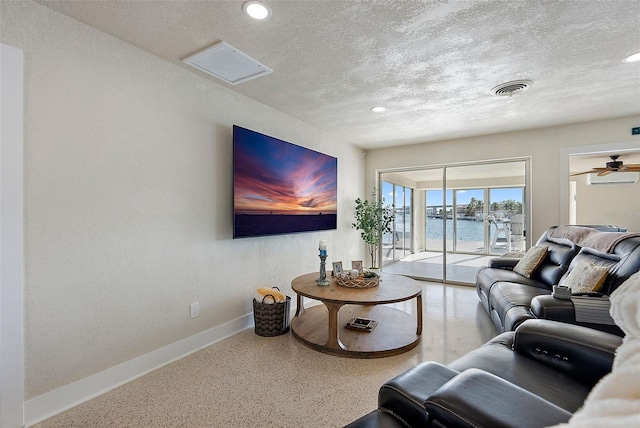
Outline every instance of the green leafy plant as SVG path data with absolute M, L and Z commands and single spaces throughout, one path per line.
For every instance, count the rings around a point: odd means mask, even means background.
M 367 245 L 369 253 L 371 257 L 371 268 L 378 268 L 376 261 L 378 252 L 378 247 L 381 242 L 383 234 L 392 232 L 392 224 L 395 217 L 394 211 L 392 205 L 384 205 L 384 199 L 380 200 L 376 199 L 376 189 L 374 188 L 371 195 L 371 200 L 362 200 L 359 198 L 355 200 L 355 222 L 352 223 L 352 227 L 360 231 L 360 235 Z

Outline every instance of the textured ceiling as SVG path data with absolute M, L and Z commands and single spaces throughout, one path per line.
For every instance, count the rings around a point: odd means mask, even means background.
M 640 114 L 640 63 L 622 63 L 623 57 L 640 50 L 640 2 L 635 0 L 517 1 L 331 1 L 264 0 L 274 13 L 266 22 L 252 21 L 242 14 L 242 0 L 222 1 L 38 1 L 44 5 L 181 66 L 184 58 L 222 40 L 273 69 L 274 73 L 233 87 L 209 76 L 213 81 L 333 134 L 337 141 L 353 143 L 366 149 L 471 136 Z M 531 79 L 535 83 L 529 90 L 509 98 L 492 96 L 490 89 L 498 84 L 517 79 Z M 384 113 L 373 113 L 369 109 L 378 104 L 388 108 Z

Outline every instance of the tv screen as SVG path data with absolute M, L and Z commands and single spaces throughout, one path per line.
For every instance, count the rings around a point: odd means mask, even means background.
M 337 158 L 234 125 L 233 130 L 233 156 L 234 238 L 241 238 L 337 229 Z

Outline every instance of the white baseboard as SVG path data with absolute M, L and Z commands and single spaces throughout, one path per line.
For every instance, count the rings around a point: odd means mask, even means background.
M 24 406 L 25 426 L 29 427 L 133 380 L 163 366 L 180 359 L 212 344 L 253 326 L 253 313 L 246 315 L 161 348 L 80 380 L 25 401 Z

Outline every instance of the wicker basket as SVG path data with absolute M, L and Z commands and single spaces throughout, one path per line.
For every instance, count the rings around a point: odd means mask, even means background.
M 286 295 L 286 301 L 281 303 L 266 304 L 253 299 L 253 303 L 255 327 L 255 333 L 260 336 L 269 337 L 281 335 L 287 333 L 290 328 L 289 313 L 290 315 L 290 297 Z
M 378 286 L 380 282 L 380 277 L 370 278 L 363 278 L 359 277 L 357 278 L 353 278 L 348 274 L 343 275 L 339 273 L 336 277 L 336 283 L 341 286 L 345 287 L 354 288 L 362 288 L 360 289 L 368 288 L 372 288 Z

